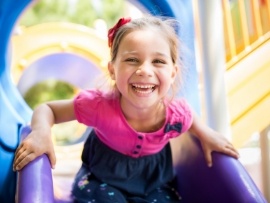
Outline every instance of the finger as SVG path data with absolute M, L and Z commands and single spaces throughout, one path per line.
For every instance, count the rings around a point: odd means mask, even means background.
M 27 149 L 30 148 L 29 144 L 26 140 L 26 138 L 17 148 L 15 152 L 15 157 L 17 157 Z
M 25 149 L 26 148 L 22 145 L 24 144 L 20 144 L 17 148 L 15 152 L 15 157 L 22 153 Z
M 18 163 L 22 161 L 23 159 L 27 154 L 27 152 L 25 148 L 21 147 L 22 148 L 18 148 L 16 152 L 13 164 L 13 168 L 15 168 L 18 164 Z
M 19 171 L 20 170 L 25 166 L 36 158 L 35 154 L 33 153 L 27 153 L 26 155 L 24 154 L 25 155 L 22 154 L 19 161 L 18 162 L 15 167 L 15 170 Z M 23 158 L 21 158 L 22 157 L 23 155 Z
M 224 154 L 225 153 L 233 157 L 238 159 L 239 158 L 239 154 L 237 150 L 232 146 L 226 146 L 224 150 Z
M 208 149 L 205 153 L 205 157 L 208 167 L 212 167 L 212 160 L 211 151 L 209 150 Z
M 49 153 L 47 153 L 51 166 L 52 169 L 54 169 L 56 164 L 56 158 L 54 150 L 50 151 Z
M 232 144 L 228 144 L 224 147 L 226 148 L 236 152 L 237 154 L 238 152 Z
M 26 150 L 22 149 L 17 153 L 17 155 L 14 162 L 13 168 L 14 172 L 16 170 L 18 170 L 18 165 L 25 157 L 26 156 L 29 154 Z M 25 151 L 22 151 L 23 150 Z
M 236 153 L 239 154 L 235 147 L 234 147 L 232 143 L 227 143 L 226 148 L 228 148 L 232 150 Z

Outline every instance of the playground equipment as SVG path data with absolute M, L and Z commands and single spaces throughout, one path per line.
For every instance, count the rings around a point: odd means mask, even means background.
M 67 82 L 80 89 L 88 89 L 94 87 L 103 69 L 106 69 L 109 55 L 109 50 L 107 46 L 107 41 L 99 36 L 93 29 L 77 24 L 59 22 L 61 23 L 48 23 L 40 24 L 26 28 L 22 28 L 19 32 L 12 37 L 12 43 L 17 48 L 13 50 L 12 65 L 12 73 L 13 79 L 17 85 L 19 92 L 23 95 L 33 86 L 39 82 L 44 80 L 53 78 Z

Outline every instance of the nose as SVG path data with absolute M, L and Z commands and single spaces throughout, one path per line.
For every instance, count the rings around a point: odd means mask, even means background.
M 140 65 L 136 71 L 136 75 L 140 76 L 144 76 L 151 77 L 153 74 L 153 69 L 151 65 L 153 64 L 144 63 Z

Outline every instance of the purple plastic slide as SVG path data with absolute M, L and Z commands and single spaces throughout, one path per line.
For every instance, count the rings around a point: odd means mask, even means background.
M 238 160 L 220 153 L 213 153 L 213 160 L 214 164 L 211 168 L 207 167 L 200 144 L 196 138 L 189 134 L 181 136 L 181 142 L 177 143 L 177 145 L 173 144 L 173 151 L 176 145 L 180 153 L 174 157 L 176 175 L 176 182 L 179 193 L 182 197 L 183 203 L 267 203 L 267 202 L 247 172 Z M 71 202 L 73 201 L 61 200 L 55 200 L 53 192 L 53 183 L 51 169 L 49 161 L 46 155 L 43 155 L 30 163 L 19 172 L 18 183 L 18 203 L 36 203 Z M 25 138 L 31 130 L 29 126 L 22 127 L 21 134 L 22 138 Z

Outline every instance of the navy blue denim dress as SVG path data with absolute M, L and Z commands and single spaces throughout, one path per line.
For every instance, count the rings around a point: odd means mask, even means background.
M 171 151 L 170 144 L 167 144 L 160 152 L 155 154 L 137 158 L 126 156 L 110 148 L 100 141 L 93 129 L 84 145 L 82 156 L 83 165 L 77 174 L 73 185 L 72 194 L 75 202 L 82 203 L 180 203 L 180 197 L 173 187 L 171 187 L 171 183 L 174 177 Z

